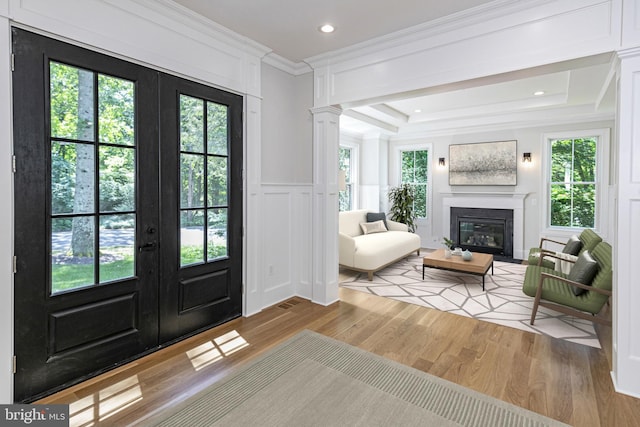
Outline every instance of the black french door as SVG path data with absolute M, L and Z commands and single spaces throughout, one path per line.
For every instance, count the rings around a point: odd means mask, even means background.
M 15 234 L 15 344 L 16 366 L 14 400 L 29 401 L 149 352 L 160 346 L 241 315 L 242 135 L 242 97 L 175 78 L 144 67 L 17 29 L 13 29 L 14 74 Z
M 160 284 L 160 342 L 166 342 L 210 325 L 213 317 L 218 322 L 236 317 L 241 314 L 242 225 L 242 97 L 172 76 L 162 75 L 160 79 L 160 104 L 162 176 L 161 189 L 162 223 L 160 229 L 164 238 L 160 261 L 163 268 Z

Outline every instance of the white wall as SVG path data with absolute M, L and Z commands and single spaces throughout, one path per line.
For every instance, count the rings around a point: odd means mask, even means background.
M 312 230 L 311 226 L 312 150 L 312 117 L 310 111 L 312 104 L 312 77 L 310 73 L 294 76 L 264 63 L 261 82 L 262 90 L 262 123 L 261 166 L 262 172 L 260 226 L 259 276 L 263 282 L 262 297 L 262 307 L 268 306 L 295 295 L 312 298 L 311 277 L 312 272 L 311 249 Z
M 301 183 L 310 184 L 312 180 L 312 162 L 311 158 L 312 146 L 312 123 L 310 109 L 312 105 L 312 75 L 308 73 L 300 76 L 293 76 L 264 63 L 262 67 L 262 179 L 263 183 Z

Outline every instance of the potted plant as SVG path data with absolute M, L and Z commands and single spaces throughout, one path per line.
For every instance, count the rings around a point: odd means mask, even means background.
M 454 241 L 449 238 L 445 237 L 443 237 L 443 243 L 446 249 L 447 248 L 453 250 L 455 245 Z
M 391 220 L 406 224 L 410 232 L 415 232 L 416 226 L 415 222 L 414 201 L 415 199 L 414 190 L 412 186 L 408 184 L 402 184 L 401 186 L 393 188 L 389 191 L 389 201 L 391 202 L 390 215 Z

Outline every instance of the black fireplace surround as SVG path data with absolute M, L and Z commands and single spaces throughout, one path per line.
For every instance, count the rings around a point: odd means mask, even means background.
M 450 238 L 455 242 L 455 246 L 474 252 L 480 252 L 492 254 L 502 257 L 513 258 L 513 209 L 462 208 L 451 207 L 450 216 Z

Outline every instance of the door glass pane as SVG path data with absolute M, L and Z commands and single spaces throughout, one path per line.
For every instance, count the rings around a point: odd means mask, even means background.
M 184 95 L 180 95 L 180 137 L 181 151 L 204 153 L 204 101 L 199 99 Z
M 94 141 L 94 73 L 55 62 L 50 62 L 50 103 L 51 133 L 52 137 L 89 141 Z
M 135 149 L 126 147 L 102 146 L 99 149 L 99 165 L 100 169 L 99 181 L 100 212 L 116 212 L 133 211 L 135 208 Z
M 207 130 L 208 154 L 227 155 L 228 127 L 228 121 L 227 117 L 228 113 L 228 108 L 225 106 L 207 101 Z
M 204 156 L 200 155 L 186 154 L 181 154 L 180 158 L 181 162 L 181 208 L 204 207 Z
M 93 212 L 94 208 L 94 172 L 94 156 L 93 145 L 64 142 L 52 141 L 51 146 L 51 196 L 52 214 L 58 214 L 73 213 L 80 214 Z
M 208 156 L 208 206 L 227 206 L 227 163 L 228 159 L 224 157 Z
M 93 217 L 89 216 L 84 217 L 62 218 L 56 218 L 52 219 L 51 267 L 52 289 L 53 294 L 63 291 L 95 284 L 94 255 L 94 226 Z
M 190 210 L 181 212 L 180 221 L 180 242 L 181 266 L 204 262 L 204 210 Z
M 63 291 L 134 276 L 135 266 L 135 187 L 136 183 L 135 156 L 135 86 L 133 82 L 99 74 L 50 61 L 51 174 L 51 232 L 52 294 Z M 98 144 L 94 121 L 97 112 L 100 138 L 104 144 Z M 98 211 L 127 213 L 124 215 L 108 215 L 98 218 Z M 94 96 L 96 80 L 98 96 Z M 96 192 L 100 200 L 96 204 Z
M 129 145 L 134 145 L 135 140 L 134 137 L 134 83 L 130 81 L 103 75 L 99 75 L 98 80 L 98 115 L 100 142 L 107 143 Z
M 185 266 L 214 261 L 228 256 L 227 232 L 228 226 L 228 188 L 229 184 L 228 131 L 228 107 L 223 105 L 184 95 L 180 95 L 180 122 L 180 206 L 181 266 Z M 204 145 L 206 135 L 206 149 Z
M 100 217 L 100 253 L 99 282 L 102 283 L 135 276 L 135 270 L 135 214 L 127 214 L 125 215 L 104 215 Z
M 210 209 L 208 212 L 207 224 L 208 232 L 207 249 L 207 260 L 209 261 L 229 256 L 228 255 L 228 242 L 227 238 L 228 220 L 228 209 L 224 208 L 219 209 Z

